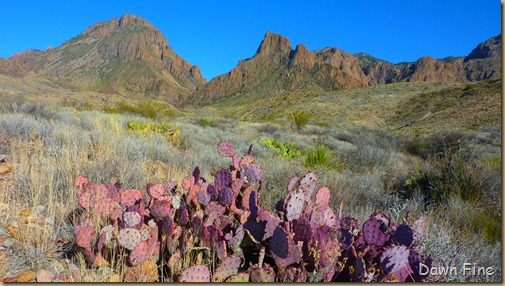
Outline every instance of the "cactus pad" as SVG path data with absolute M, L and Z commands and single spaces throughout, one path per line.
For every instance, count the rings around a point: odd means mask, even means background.
M 404 245 L 408 247 L 412 246 L 416 239 L 414 231 L 411 227 L 405 224 L 402 224 L 398 226 L 394 235 L 394 239 L 399 243 Z
M 142 194 L 139 190 L 135 189 L 127 189 L 129 190 L 125 190 L 120 193 L 120 201 L 122 205 L 126 207 L 133 206 L 136 202 L 141 200 L 142 198 Z
M 394 246 L 389 248 L 383 252 L 380 258 L 381 266 L 385 274 L 389 274 L 398 272 L 404 268 L 408 265 L 409 254 L 409 250 L 404 246 Z
M 258 181 L 262 181 L 263 175 L 263 171 L 260 166 L 254 163 L 253 164 L 249 164 L 244 167 L 244 175 L 249 183 L 253 184 Z
M 317 178 L 315 174 L 311 172 L 309 172 L 300 180 L 299 187 L 304 191 L 305 197 L 307 201 L 311 199 L 312 194 L 314 191 L 316 187 L 317 183 Z
M 328 207 L 330 199 L 330 190 L 324 186 L 317 191 L 315 198 L 315 201 L 314 206 L 317 211 L 323 211 Z
M 263 266 L 261 267 L 257 265 L 250 270 L 250 277 L 251 281 L 255 283 L 264 282 L 275 282 L 275 272 L 272 267 L 268 264 L 263 264 Z
M 426 224 L 425 220 L 423 216 L 420 216 L 413 224 L 413 228 L 418 237 L 421 237 L 424 233 L 425 228 Z
M 234 198 L 231 189 L 226 187 L 226 188 L 223 189 L 219 191 L 218 201 L 221 205 L 226 206 L 231 205 Z
M 307 220 L 303 218 L 298 218 L 300 219 L 293 220 L 293 228 L 292 228 L 294 235 L 293 237 L 295 241 L 304 241 L 308 240 L 313 237 L 313 232 L 312 228 L 310 224 Z
M 81 190 L 85 188 L 89 183 L 89 181 L 86 177 L 80 176 L 78 176 L 75 180 L 74 182 L 75 186 Z
M 83 228 L 77 233 L 76 242 L 78 246 L 85 248 L 89 248 L 94 234 L 94 230 L 93 226 L 89 226 Z
M 215 174 L 214 181 L 214 185 L 217 191 L 220 191 L 225 188 L 231 185 L 232 181 L 232 177 L 231 172 L 227 169 L 221 169 Z
M 220 141 L 217 148 L 220 155 L 224 157 L 231 157 L 234 155 L 234 151 L 231 142 L 226 140 Z
M 183 226 L 185 226 L 189 221 L 189 215 L 188 211 L 185 206 L 181 206 L 180 208 L 176 210 L 175 215 L 175 222 L 180 225 Z
M 237 274 L 232 276 L 225 281 L 226 282 L 238 283 L 241 282 L 249 282 L 249 279 L 250 277 L 248 273 L 239 273 Z
M 201 191 L 196 193 L 196 197 L 198 201 L 201 205 L 206 206 L 210 203 L 211 197 L 207 192 Z
M 171 215 L 172 212 L 170 206 L 170 202 L 166 201 L 154 200 L 153 204 L 151 205 L 150 210 L 151 215 L 159 219 L 162 219 L 163 217 Z
M 118 241 L 120 245 L 129 250 L 132 250 L 142 241 L 140 232 L 136 229 L 130 228 L 125 228 L 120 230 L 117 236 Z
M 295 219 L 298 219 L 303 210 L 304 206 L 304 200 L 305 196 L 303 192 L 304 191 L 299 190 L 295 192 L 291 194 L 291 196 L 287 202 L 286 209 L 286 217 L 288 221 L 291 221 Z
M 354 241 L 354 237 L 353 235 L 348 229 L 344 228 L 339 228 L 337 232 L 337 239 L 340 244 L 342 249 L 344 250 L 349 249 L 352 245 Z
M 190 175 L 191 176 L 186 176 L 183 180 L 181 186 L 184 190 L 190 190 L 192 186 L 193 186 L 195 181 L 194 177 Z
M 128 227 L 132 228 L 139 224 L 142 218 L 140 214 L 138 212 L 134 211 L 130 211 L 128 212 L 124 212 L 122 216 L 123 220 Z
M 147 192 L 152 199 L 158 199 L 163 196 L 166 191 L 165 187 L 161 184 L 157 184 L 155 185 L 150 187 Z
M 247 165 L 250 164 L 254 163 L 255 161 L 254 157 L 250 155 L 245 155 L 240 159 L 239 164 L 239 168 L 242 169 Z
M 298 183 L 298 179 L 297 177 L 293 177 L 289 182 L 287 188 L 288 192 L 290 192 L 295 188 L 297 183 Z
M 281 258 L 286 258 L 288 255 L 289 246 L 288 243 L 288 239 L 287 235 L 281 227 L 277 227 L 274 232 L 271 238 L 269 245 L 270 250 L 277 256 Z
M 132 266 L 135 266 L 140 264 L 147 260 L 154 252 L 154 250 L 152 246 L 146 241 L 141 241 L 132 251 L 129 256 L 129 261 Z
M 178 279 L 179 282 L 210 282 L 210 278 L 211 276 L 210 271 L 208 267 L 204 265 L 194 265 L 196 266 L 191 266 L 183 270 Z
M 390 239 L 390 235 L 386 233 L 384 233 L 381 229 L 380 222 L 374 219 L 369 219 L 364 223 L 362 231 L 363 231 L 363 236 L 364 238 L 366 243 L 375 245 L 380 246 L 384 246 Z
M 238 273 L 239 268 L 241 264 L 241 258 L 237 257 L 228 257 L 222 261 L 220 265 L 216 270 L 213 277 L 213 280 L 217 282 L 221 282 L 225 280 L 225 279 Z

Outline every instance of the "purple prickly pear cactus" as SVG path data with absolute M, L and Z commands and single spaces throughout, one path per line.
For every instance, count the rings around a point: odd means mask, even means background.
M 183 270 L 181 274 L 179 275 L 178 280 L 180 282 L 210 282 L 211 280 L 211 275 L 210 271 L 208 267 L 204 265 L 194 265 L 196 266 L 191 266 Z
M 97 247 L 98 251 L 101 252 L 104 246 L 110 244 L 112 237 L 113 237 L 114 227 L 113 225 L 108 225 L 104 227 L 101 229 L 99 239 L 97 245 Z
M 113 201 L 111 198 L 105 197 L 96 202 L 93 209 L 94 211 L 98 216 L 103 217 L 109 216 L 114 209 L 115 206 Z
M 134 228 L 135 227 L 141 222 L 142 217 L 139 212 L 134 211 L 130 211 L 128 212 L 124 212 L 122 216 L 123 222 L 125 222 L 126 226 L 130 228 Z
M 409 250 L 404 246 L 394 246 L 389 248 L 383 252 L 380 258 L 381 266 L 385 275 L 398 272 L 405 268 L 408 264 L 409 260 Z
M 297 177 L 293 177 L 289 182 L 287 188 L 288 192 L 289 192 L 293 191 L 296 186 L 297 182 L 298 184 L 298 179 Z
M 188 211 L 185 206 L 179 206 L 181 207 L 177 209 L 175 213 L 175 222 L 180 225 L 183 226 L 185 226 L 189 221 L 189 215 Z
M 244 187 L 245 181 L 244 179 L 240 179 L 232 181 L 231 186 L 231 187 L 234 197 L 239 196 L 237 195 L 241 192 L 243 185 Z
M 247 154 L 248 155 L 252 155 L 253 149 L 253 145 L 252 143 L 249 147 Z
M 296 267 L 289 267 L 280 273 L 279 277 L 280 277 L 279 281 L 288 282 L 306 282 L 307 280 L 307 273 L 300 268 Z
M 383 246 L 387 244 L 390 240 L 390 236 L 388 228 L 383 222 L 373 219 L 369 219 L 364 223 L 362 231 L 363 231 L 363 236 L 367 244 L 371 244 L 379 246 Z
M 195 184 L 195 180 L 193 176 L 191 175 L 186 177 L 185 177 L 182 182 L 181 187 L 185 190 L 190 190 L 193 185 Z
M 348 229 L 344 228 L 339 228 L 337 231 L 337 240 L 340 244 L 341 245 L 341 249 L 345 250 L 350 248 L 352 245 L 354 241 L 354 237 L 353 235 Z
M 79 176 L 75 179 L 74 183 L 77 188 L 81 191 L 86 188 L 89 183 L 89 181 L 86 177 L 80 176 Z
M 425 220 L 423 216 L 420 216 L 413 224 L 413 228 L 419 239 L 422 235 L 423 235 L 425 230 L 426 224 Z
M 91 219 L 89 218 L 87 218 L 83 220 L 76 225 L 74 227 L 74 235 L 78 236 L 77 235 L 81 229 L 88 227 L 93 225 Z
M 174 195 L 177 187 L 178 186 L 177 182 L 168 182 L 164 184 L 165 190 L 167 190 L 170 194 Z
M 394 239 L 395 241 L 408 247 L 413 246 L 411 245 L 415 242 L 416 238 L 414 231 L 411 227 L 405 224 L 400 224 L 397 228 L 394 235 Z
M 302 190 L 298 190 L 291 194 L 290 198 L 289 198 L 285 207 L 286 213 L 286 217 L 288 221 L 291 221 L 295 219 L 298 219 L 304 208 L 305 196 Z
M 240 159 L 239 164 L 239 168 L 242 169 L 247 165 L 250 164 L 254 163 L 255 161 L 254 157 L 250 155 L 245 155 Z
M 147 241 L 141 241 L 132 251 L 129 256 L 129 261 L 132 266 L 135 266 L 140 264 L 149 258 L 149 256 L 154 255 L 155 251 L 154 247 Z
M 317 212 L 317 210 L 314 210 L 312 215 L 311 218 L 311 222 L 313 225 L 313 227 L 324 225 L 331 227 L 336 227 L 338 223 L 337 217 L 336 216 L 334 212 L 331 208 L 326 208 L 325 210 L 321 212 Z
M 79 197 L 78 202 L 79 206 L 85 209 L 89 209 L 91 205 L 91 193 L 89 192 L 82 192 Z
M 148 188 L 147 192 L 152 199 L 158 199 L 162 197 L 166 191 L 165 187 L 161 184 L 157 184 L 153 186 L 152 186 L 149 188 Z
M 207 193 L 209 194 L 211 201 L 217 201 L 218 197 L 218 192 L 213 184 L 209 184 L 207 188 Z
M 225 213 L 226 209 L 226 207 L 222 206 L 215 202 L 210 202 L 206 207 L 204 211 L 205 215 L 209 216 L 210 215 L 213 213 L 215 213 L 219 216 L 223 215 Z
M 265 232 L 262 240 L 266 240 L 272 236 L 276 228 L 280 225 L 281 221 L 278 217 L 274 215 L 267 211 L 260 211 L 258 215 L 258 221 L 267 223 L 265 225 Z
M 118 241 L 120 245 L 129 250 L 133 250 L 142 240 L 140 232 L 136 229 L 130 228 L 125 228 L 120 230 L 117 236 Z
M 250 273 L 249 271 L 251 282 L 257 283 L 262 282 L 275 282 L 275 277 L 276 277 L 274 269 L 268 264 L 264 264 L 261 266 L 257 265 L 251 268 Z
M 168 236 L 171 236 L 173 232 L 174 226 L 174 224 L 172 218 L 169 216 L 164 216 L 161 222 L 161 228 L 162 234 L 164 234 Z
M 305 200 L 310 200 L 313 193 L 316 187 L 317 183 L 317 178 L 315 174 L 311 172 L 309 172 L 301 179 L 299 184 L 299 188 L 303 190 L 305 195 Z
M 117 221 L 121 218 L 123 213 L 123 209 L 121 207 L 117 206 L 115 206 L 115 207 L 111 213 L 110 212 L 110 217 L 113 221 Z
M 76 242 L 78 246 L 85 248 L 89 248 L 92 240 L 93 240 L 94 230 L 93 226 L 88 226 L 79 230 L 78 234 L 77 232 Z
M 250 164 L 249 164 L 244 167 L 244 175 L 246 179 L 249 183 L 254 184 L 254 183 L 262 180 L 263 176 L 263 171 L 260 166 L 254 163 Z
M 227 141 L 228 140 L 224 140 L 220 142 L 219 143 L 217 148 L 220 155 L 224 157 L 231 157 L 234 155 L 234 151 L 231 142 Z
M 328 207 L 330 199 L 330 190 L 324 186 L 317 191 L 315 198 L 315 201 L 314 206 L 316 210 L 320 212 L 323 211 Z
M 218 201 L 221 205 L 226 206 L 231 205 L 234 198 L 231 189 L 226 187 L 219 191 Z
M 375 213 L 371 214 L 370 219 L 373 219 L 378 221 L 382 221 L 385 225 L 389 226 L 390 222 L 389 216 L 388 218 L 385 214 L 384 214 L 380 212 L 373 212 Z
M 313 235 L 313 231 L 311 226 L 309 222 L 304 218 L 298 218 L 300 219 L 293 220 L 293 226 L 292 228 L 294 235 L 293 237 L 295 241 L 305 241 L 311 239 Z
M 233 275 L 237 274 L 241 264 L 241 258 L 237 257 L 228 257 L 222 261 L 220 265 L 216 270 L 214 274 L 213 279 L 215 282 L 221 282 L 225 280 L 227 278 Z
M 210 203 L 211 199 L 211 197 L 208 193 L 204 191 L 201 191 L 196 193 L 196 197 L 198 201 L 201 205 L 206 206 Z
M 291 238 L 289 232 L 288 235 L 288 252 L 287 257 L 283 258 L 277 256 L 272 252 L 274 251 L 270 251 L 273 258 L 274 258 L 276 265 L 279 269 L 283 269 L 291 265 L 300 261 L 301 253 L 300 247 L 295 243 L 292 237 Z
M 229 170 L 227 169 L 220 169 L 216 174 L 214 178 L 214 185 L 218 192 L 225 188 L 231 185 L 232 181 L 232 176 Z
M 132 206 L 138 202 L 142 199 L 142 194 L 139 190 L 135 189 L 130 189 L 126 190 L 123 190 L 120 194 L 120 201 L 123 206 L 127 207 Z
M 170 202 L 166 201 L 154 200 L 150 208 L 150 214 L 155 217 L 159 219 L 162 219 L 163 217 L 171 215 L 172 213 L 170 206 Z
M 193 170 L 194 184 L 197 184 L 200 179 L 200 171 L 199 167 L 195 167 L 194 172 Z
M 269 243 L 269 247 L 272 252 L 277 256 L 281 258 L 286 258 L 288 255 L 289 246 L 288 243 L 288 239 L 287 234 L 283 231 L 281 227 L 277 227 L 274 232 Z
M 256 219 L 259 209 L 257 203 L 258 203 L 257 200 L 256 192 L 254 191 L 252 191 L 249 197 L 250 218 L 251 219 Z

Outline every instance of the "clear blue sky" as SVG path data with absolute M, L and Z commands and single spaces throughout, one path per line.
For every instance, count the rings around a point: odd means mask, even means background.
M 120 17 L 124 13 L 136 14 L 148 20 L 163 32 L 175 52 L 191 63 L 199 65 L 203 74 L 208 80 L 235 67 L 239 60 L 252 57 L 267 30 L 281 34 L 288 38 L 294 48 L 299 43 L 306 45 L 310 51 L 332 46 L 353 53 L 364 52 L 391 62 L 415 61 L 420 57 L 426 55 L 438 58 L 467 55 L 477 44 L 501 33 L 501 2 L 497 0 L 450 0 L 424 0 L 420 1 L 404 0 L 379 1 L 375 0 L 319 1 L 161 1 L 145 0 L 39 1 L 6 1 L 0 2 L 0 57 L 8 57 L 17 52 L 32 48 L 43 49 L 49 46 L 56 47 L 75 36 L 94 23 Z

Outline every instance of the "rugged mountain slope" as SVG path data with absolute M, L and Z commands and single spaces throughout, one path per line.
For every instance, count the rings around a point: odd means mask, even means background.
M 439 60 L 425 56 L 412 63 L 403 63 L 395 65 L 391 63 L 373 57 L 364 53 L 355 54 L 359 61 L 359 64 L 371 84 L 379 84 L 399 82 L 442 81 L 457 81 L 461 82 L 470 81 L 477 81 L 487 79 L 496 79 L 501 77 L 501 34 L 480 44 L 466 57 L 449 57 Z
M 31 49 L 33 50 L 28 50 L 18 53 L 14 54 L 11 58 L 0 58 L 0 74 L 6 74 L 21 77 L 26 76 L 32 68 L 35 63 L 36 58 L 45 52 L 38 50 Z
M 309 52 L 305 46 L 299 44 L 292 50 L 289 40 L 278 34 L 267 32 L 256 53 L 253 58 L 240 61 L 238 65 L 228 73 L 217 77 L 201 87 L 191 96 L 191 103 L 201 105 L 217 99 L 246 95 L 253 96 L 257 95 L 301 92 L 308 93 L 317 93 L 331 91 L 340 89 L 398 82 L 414 82 L 439 81 L 462 82 L 497 78 L 501 77 L 501 35 L 491 39 L 481 44 L 466 57 L 449 57 L 439 60 L 426 56 L 421 58 L 415 62 L 395 64 L 375 58 L 364 53 L 360 53 L 353 55 L 335 48 L 328 47 L 324 49 Z
M 297 92 L 319 92 L 344 88 L 361 87 L 368 85 L 361 79 L 366 79 L 363 74 L 349 66 L 345 72 L 341 68 L 342 57 L 348 57 L 348 55 L 332 49 L 325 50 L 314 53 L 309 52 L 305 46 L 300 44 L 293 51 L 288 39 L 280 35 L 271 32 L 267 32 L 256 53 L 251 59 L 241 60 L 238 65 L 227 74 L 220 75 L 198 89 L 192 96 L 193 102 L 211 100 L 232 95 L 236 96 L 248 94 L 255 95 L 278 91 Z
M 169 45 L 164 35 L 151 24 L 140 17 L 126 14 L 119 19 L 113 19 L 106 22 L 96 23 L 76 37 L 64 43 L 60 46 L 37 57 L 33 69 L 37 74 L 45 76 L 67 86 L 85 90 L 91 90 L 109 93 L 122 93 L 127 92 L 142 93 L 146 95 L 158 96 L 172 103 L 176 103 L 194 91 L 199 86 L 205 83 L 198 66 L 193 66 L 176 54 Z

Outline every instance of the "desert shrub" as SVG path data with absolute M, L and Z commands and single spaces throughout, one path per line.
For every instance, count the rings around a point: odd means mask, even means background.
M 496 216 L 496 214 L 490 214 L 485 211 L 481 211 L 479 214 L 475 215 L 470 223 L 476 232 L 478 233 L 480 232 L 486 238 L 489 243 L 493 244 L 502 241 L 502 237 L 501 233 L 502 227 L 502 221 L 500 217 Z
M 201 126 L 206 127 L 213 126 L 214 124 L 214 118 L 206 116 L 202 116 L 198 121 Z
M 330 152 L 327 147 L 321 144 L 317 144 L 315 147 L 311 148 L 308 149 L 304 159 L 304 164 L 308 167 L 322 167 L 327 169 L 331 169 L 335 166 L 334 165 L 332 161 Z
M 276 132 L 278 128 L 271 124 L 264 124 L 257 128 L 257 132 L 264 133 L 272 134 Z
M 293 118 L 297 131 L 300 131 L 308 122 L 311 116 L 307 113 L 303 111 L 296 111 L 291 113 L 291 117 Z
M 257 143 L 266 147 L 273 153 L 279 156 L 283 157 L 287 159 L 296 158 L 301 156 L 301 150 L 299 150 L 296 146 L 295 142 L 285 142 L 283 143 L 272 138 L 260 137 Z
M 127 123 L 127 127 L 129 131 L 138 133 L 143 134 L 147 134 L 151 132 L 160 134 L 164 136 L 166 140 L 177 146 L 181 143 L 181 129 L 171 126 L 167 125 L 165 122 L 161 122 L 161 124 L 157 124 L 149 122 L 144 123 L 136 121 L 131 121 Z
M 110 113 L 128 113 L 137 114 L 149 118 L 154 119 L 158 119 L 166 117 L 170 118 L 176 115 L 176 111 L 169 105 L 157 102 L 146 102 L 135 105 L 123 102 L 119 102 L 113 107 L 104 108 L 104 111 Z

